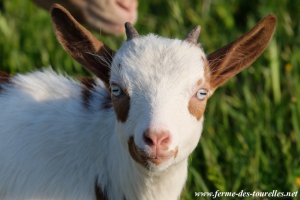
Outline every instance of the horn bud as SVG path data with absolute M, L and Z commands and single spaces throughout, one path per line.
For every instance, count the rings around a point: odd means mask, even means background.
M 197 42 L 201 31 L 201 27 L 199 26 L 197 26 L 189 32 L 185 39 L 185 41 L 186 41 L 193 44 L 197 45 Z
M 139 34 L 130 22 L 126 22 L 125 24 L 125 28 L 127 39 L 127 41 L 129 41 L 134 38 L 139 37 Z

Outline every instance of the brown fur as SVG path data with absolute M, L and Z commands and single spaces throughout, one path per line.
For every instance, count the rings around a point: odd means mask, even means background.
M 130 98 L 127 92 L 125 92 L 125 94 L 121 97 L 117 98 L 113 96 L 112 97 L 112 102 L 117 118 L 117 120 L 123 123 L 126 122 L 128 116 L 130 105 Z
M 5 72 L 0 71 L 0 84 L 7 83 L 11 82 L 10 81 L 10 77 L 9 74 L 8 74 Z
M 66 9 L 58 4 L 54 4 L 51 10 L 52 19 L 54 26 L 56 35 L 60 43 L 69 54 L 77 61 L 100 78 L 106 85 L 109 89 L 109 78 L 110 66 L 114 52 L 91 34 L 88 30 L 78 23 Z M 97 58 L 95 55 L 101 56 L 101 59 Z
M 107 194 L 104 192 L 103 191 L 98 185 L 96 180 L 95 185 L 95 190 L 96 200 L 108 200 Z
M 95 86 L 96 86 L 95 81 L 93 78 L 85 77 L 84 78 L 80 78 L 80 79 L 82 86 L 82 90 L 81 95 L 82 93 L 82 99 L 84 106 L 88 108 L 89 107 L 89 103 L 92 96 L 92 91 L 94 90 Z
M 97 180 L 96 178 L 95 187 L 95 192 L 96 200 L 108 200 L 108 197 L 106 192 L 101 189 L 101 187 L 97 184 Z M 123 196 L 123 200 L 126 200 L 126 198 L 127 197 Z
M 141 164 L 142 166 L 147 167 L 147 156 L 139 149 L 138 148 L 135 144 L 134 139 L 133 137 L 130 137 L 128 141 L 128 144 L 129 152 L 131 156 L 136 162 Z
M 191 114 L 195 117 L 196 117 L 197 120 L 200 120 L 204 113 L 206 106 L 206 104 L 207 100 L 200 101 L 200 100 L 196 98 L 198 97 L 193 96 L 190 100 L 188 105 L 188 109 Z
M 230 78 L 234 76 L 241 71 L 246 68 L 254 62 L 262 53 L 271 39 L 275 29 L 276 25 L 276 16 L 270 15 L 263 19 L 253 28 L 249 31 L 233 42 L 227 45 L 208 55 L 208 59 L 210 68 L 211 77 L 210 86 L 214 89 L 222 85 Z
M 3 89 L 1 86 L 1 84 L 5 84 L 10 83 L 10 78 L 9 74 L 8 74 L 4 72 L 1 72 L 0 70 L 0 93 Z
M 199 100 L 196 96 L 196 92 L 191 98 L 188 104 L 188 109 L 191 114 L 198 120 L 200 120 L 203 115 L 205 110 L 208 97 L 207 97 L 203 100 Z M 201 80 L 200 79 L 197 83 L 197 90 L 200 89 L 201 86 L 204 86 L 209 92 L 208 83 L 209 78 L 207 77 L 204 82 Z M 204 73 L 206 74 L 208 73 Z M 204 75 L 206 76 L 208 75 Z
M 83 77 L 79 78 L 80 82 L 81 82 L 82 88 L 81 94 L 82 96 L 82 100 L 84 107 L 89 108 L 91 99 L 93 97 L 92 94 L 95 89 L 96 86 L 95 79 L 94 79 L 90 77 Z M 107 94 L 105 97 L 104 101 L 102 102 L 101 109 L 110 109 L 112 106 L 111 97 L 109 92 L 107 92 Z

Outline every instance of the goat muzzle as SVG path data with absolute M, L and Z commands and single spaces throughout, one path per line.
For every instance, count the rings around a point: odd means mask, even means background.
M 173 150 L 169 150 L 169 151 L 157 149 L 156 151 L 147 152 L 144 150 L 138 147 L 137 146 L 134 141 L 134 137 L 130 137 L 128 141 L 128 144 L 129 152 L 132 158 L 138 163 L 147 168 L 149 167 L 150 163 L 152 163 L 157 166 L 166 161 L 173 158 L 175 159 L 177 157 L 178 151 L 178 147 L 177 147 Z

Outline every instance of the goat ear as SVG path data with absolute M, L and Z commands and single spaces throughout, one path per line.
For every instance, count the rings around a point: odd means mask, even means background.
M 109 81 L 110 66 L 114 52 L 106 46 L 100 41 L 96 38 L 86 29 L 76 21 L 70 13 L 62 6 L 58 4 L 54 4 L 51 9 L 51 14 L 54 27 L 57 39 L 63 47 L 72 57 L 86 68 L 92 72 L 97 76 L 104 81 L 104 82 L 108 87 Z
M 256 24 L 256 26 L 233 42 L 223 47 L 208 55 L 207 57 L 209 65 L 210 77 L 210 84 L 213 90 L 222 85 L 229 79 L 237 74 L 241 71 L 246 68 L 254 62 L 262 53 L 267 46 L 275 30 L 276 24 L 276 17 L 272 15 L 269 15 Z

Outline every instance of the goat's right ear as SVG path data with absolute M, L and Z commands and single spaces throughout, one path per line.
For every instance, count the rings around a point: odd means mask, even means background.
M 55 30 L 56 36 L 60 43 L 63 47 L 72 57 L 86 68 L 92 72 L 104 82 L 108 87 L 109 83 L 110 66 L 114 52 L 91 34 L 91 33 L 75 20 L 71 14 L 62 6 L 58 4 L 54 4 L 51 9 L 51 14 L 53 23 Z

